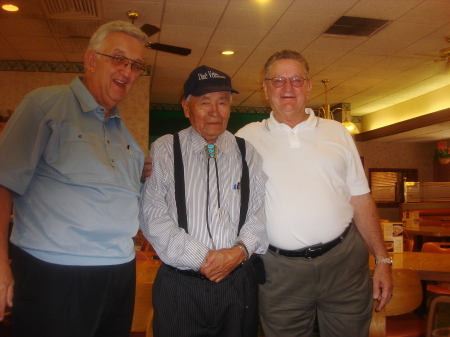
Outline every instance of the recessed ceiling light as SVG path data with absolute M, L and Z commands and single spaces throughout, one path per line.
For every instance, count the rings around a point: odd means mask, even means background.
M 2 5 L 2 8 L 7 11 L 17 11 L 20 9 L 16 6 L 11 4 L 4 4 L 6 5 Z
M 233 55 L 234 53 L 234 51 L 229 51 L 231 50 L 227 51 L 222 51 L 222 54 L 225 55 Z

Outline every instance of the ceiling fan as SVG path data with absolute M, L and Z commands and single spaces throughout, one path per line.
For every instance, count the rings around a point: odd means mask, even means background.
M 147 42 L 144 47 L 151 49 L 170 53 L 185 56 L 189 55 L 191 53 L 191 49 L 180 47 L 159 43 L 152 42 Z M 144 24 L 140 29 L 149 37 L 159 32 L 161 29 L 153 25 L 148 24 Z M 127 14 L 128 18 L 133 21 L 132 22 L 134 25 L 134 21 L 139 18 L 140 13 L 136 11 L 128 11 Z
M 450 69 L 450 47 L 448 47 L 440 50 L 438 55 L 419 53 L 414 54 L 420 56 L 432 57 L 435 59 L 434 60 L 408 69 L 406 70 L 405 71 L 420 67 L 431 64 L 439 62 L 445 62 L 446 68 L 446 69 Z M 446 41 L 450 43 L 450 37 L 445 37 Z

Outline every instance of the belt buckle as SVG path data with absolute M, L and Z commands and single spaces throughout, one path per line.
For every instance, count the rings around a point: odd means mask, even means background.
M 321 255 L 322 249 L 322 243 L 321 243 L 308 247 L 306 251 L 305 252 L 305 257 L 311 259 Z

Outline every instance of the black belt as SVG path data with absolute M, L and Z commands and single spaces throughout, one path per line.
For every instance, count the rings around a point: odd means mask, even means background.
M 182 270 L 172 266 L 165 264 L 164 264 L 166 267 L 180 274 L 187 276 L 198 278 L 204 280 L 209 280 L 207 277 L 200 273 L 192 270 Z
M 340 236 L 335 239 L 324 244 L 318 244 L 297 250 L 283 250 L 273 246 L 269 244 L 269 249 L 281 255 L 289 257 L 296 257 L 315 258 L 320 256 L 326 253 L 332 249 L 340 243 L 345 237 L 351 228 L 351 223 L 346 229 Z

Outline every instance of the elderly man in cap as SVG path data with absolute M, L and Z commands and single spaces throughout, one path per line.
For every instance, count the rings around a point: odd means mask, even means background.
M 157 140 L 152 147 L 153 172 L 142 191 L 141 202 L 140 227 L 164 263 L 159 270 L 155 281 L 153 301 L 155 310 L 154 331 L 156 337 L 204 336 L 239 337 L 257 336 L 257 288 L 258 254 L 265 253 L 268 245 L 265 224 L 264 199 L 264 187 L 267 178 L 263 171 L 261 158 L 251 145 L 226 131 L 227 123 L 230 115 L 231 93 L 238 93 L 231 87 L 231 80 L 227 74 L 205 66 L 193 70 L 184 86 L 184 98 L 182 102 L 185 116 L 189 118 L 192 126 L 174 135 L 166 135 Z

